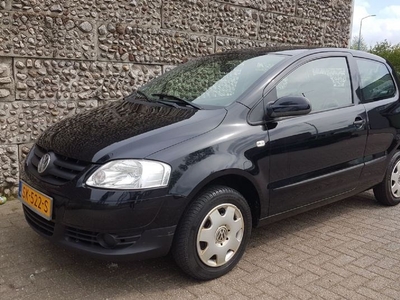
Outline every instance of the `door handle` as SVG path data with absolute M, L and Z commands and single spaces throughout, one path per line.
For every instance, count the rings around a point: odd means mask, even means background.
M 365 124 L 365 120 L 360 117 L 357 117 L 353 123 L 353 125 L 357 127 L 361 127 Z

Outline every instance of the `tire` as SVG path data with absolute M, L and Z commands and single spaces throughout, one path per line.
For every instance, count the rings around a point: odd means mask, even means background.
M 384 180 L 373 189 L 375 197 L 381 204 L 388 206 L 392 206 L 396 205 L 400 203 L 400 152 L 396 152 L 390 161 L 385 174 Z
M 186 273 L 192 277 L 201 280 L 209 280 L 220 277 L 233 269 L 242 257 L 251 234 L 252 222 L 251 212 L 248 204 L 242 195 L 232 188 L 221 186 L 215 186 L 206 190 L 192 202 L 185 212 L 175 234 L 175 238 L 172 250 L 173 257 L 180 268 Z

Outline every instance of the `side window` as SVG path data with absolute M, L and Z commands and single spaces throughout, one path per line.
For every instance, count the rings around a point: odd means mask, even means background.
M 361 85 L 361 91 L 362 99 L 363 103 L 366 103 L 380 100 L 390 98 L 394 96 L 396 91 L 394 83 L 392 78 L 386 66 L 382 63 L 366 59 L 356 58 L 357 63 L 360 75 Z
M 284 96 L 305 96 L 311 103 L 312 111 L 317 111 L 335 108 L 348 106 L 352 104 L 352 96 L 349 71 L 346 58 L 342 57 L 332 57 L 319 59 L 309 62 L 299 67 L 282 80 L 276 87 L 277 97 L 278 99 Z

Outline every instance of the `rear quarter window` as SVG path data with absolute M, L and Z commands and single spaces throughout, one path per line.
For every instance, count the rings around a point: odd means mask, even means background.
M 361 92 L 362 102 L 366 103 L 386 99 L 394 97 L 396 93 L 395 85 L 392 77 L 386 65 L 382 63 L 376 61 L 365 59 L 360 58 L 356 58 L 357 63 L 360 75 Z

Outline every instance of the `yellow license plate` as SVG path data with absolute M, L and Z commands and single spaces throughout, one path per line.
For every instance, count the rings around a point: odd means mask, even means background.
M 22 181 L 20 181 L 19 186 L 18 196 L 21 201 L 32 210 L 47 220 L 51 220 L 52 216 L 53 204 L 53 199 L 50 197 L 42 193 L 31 187 Z

